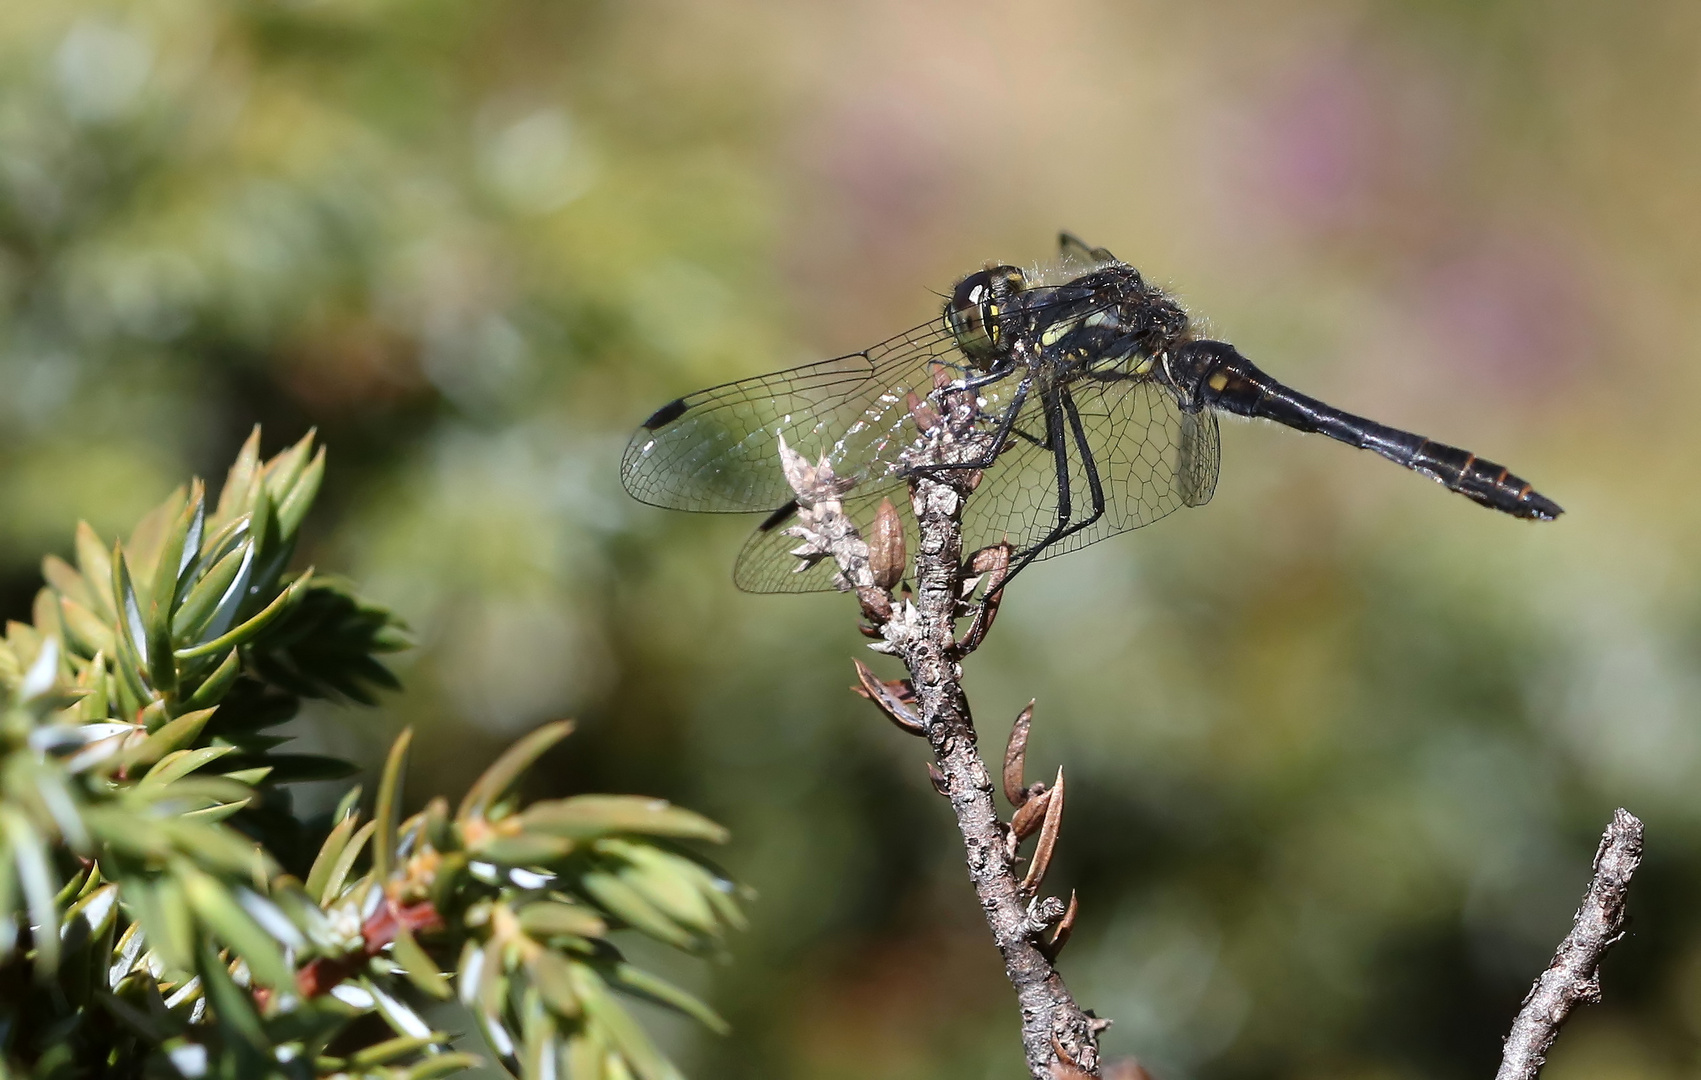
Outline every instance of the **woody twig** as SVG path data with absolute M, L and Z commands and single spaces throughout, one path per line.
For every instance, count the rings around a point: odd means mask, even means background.
M 999 591 L 1010 564 L 1010 547 L 1002 543 L 963 558 L 962 512 L 980 477 L 974 470 L 948 468 L 954 462 L 977 460 L 982 451 L 972 425 L 972 393 L 941 393 L 942 412 L 913 410 L 932 430 L 910 479 L 910 496 L 919 528 L 912 592 L 894 593 L 908 565 L 895 507 L 883 503 L 864 540 L 839 501 L 848 488 L 825 460 L 814 466 L 782 444 L 782 465 L 799 501 L 796 554 L 805 567 L 830 557 L 838 569 L 838 586 L 857 594 L 875 650 L 898 657 L 908 671 L 906 679 L 883 681 L 859 661 L 855 691 L 871 700 L 899 729 L 925 738 L 934 754 L 928 770 L 935 788 L 950 801 L 964 844 L 970 878 L 1020 1004 L 1023 1042 L 1030 1074 L 1043 1080 L 1099 1076 L 1098 1035 L 1108 1024 L 1078 1007 L 1054 965 L 1072 930 L 1080 904 L 1072 892 L 1069 901 L 1039 895 L 1060 835 L 1065 785 L 1061 769 L 1051 786 L 1023 782 L 1030 704 L 1013 727 L 1003 766 L 1004 786 L 1017 813 L 1007 826 L 993 803 L 994 781 L 976 748 L 976 733 L 961 682 L 961 660 L 983 642 L 996 614 Z M 1020 846 L 1031 836 L 1036 840 L 1025 871 L 1018 872 Z M 955 625 L 964 618 L 969 626 L 959 639 Z
M 1603 835 L 1594 862 L 1594 874 L 1567 936 L 1561 943 L 1550 964 L 1531 988 L 1504 1044 L 1502 1061 L 1496 1080 L 1534 1080 L 1545 1062 L 1545 1056 L 1575 1004 L 1595 1004 L 1601 1000 L 1600 963 L 1607 950 L 1623 937 L 1628 885 L 1642 858 L 1643 823 L 1625 809 L 1618 809 Z

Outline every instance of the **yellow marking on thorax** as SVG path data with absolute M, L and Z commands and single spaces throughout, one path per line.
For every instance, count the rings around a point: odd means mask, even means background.
M 1210 377 L 1207 384 L 1215 391 L 1220 392 L 1225 389 L 1229 382 L 1229 377 L 1227 373 L 1223 372 L 1217 372 Z
M 1070 320 L 1065 322 L 1057 323 L 1047 328 L 1041 335 L 1041 344 L 1045 347 L 1050 347 L 1070 332 L 1077 328 L 1080 324 L 1079 320 Z

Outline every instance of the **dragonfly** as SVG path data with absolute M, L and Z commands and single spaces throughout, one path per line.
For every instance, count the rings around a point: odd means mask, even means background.
M 734 583 L 750 592 L 801 592 L 833 588 L 833 567 L 792 555 L 796 500 L 781 470 L 780 441 L 812 460 L 825 459 L 850 490 L 843 504 L 854 520 L 866 525 L 878 501 L 898 493 L 917 472 L 940 467 L 927 450 L 941 435 L 940 413 L 969 399 L 976 454 L 949 467 L 981 472 L 963 515 L 965 550 L 1007 542 L 1011 549 L 1009 579 L 1028 565 L 1151 523 L 1183 507 L 1206 504 L 1215 489 L 1220 463 L 1218 413 L 1264 419 L 1371 451 L 1491 509 L 1526 520 L 1552 521 L 1563 509 L 1507 468 L 1473 453 L 1340 410 L 1274 380 L 1229 344 L 1200 335 L 1180 304 L 1110 252 L 1063 233 L 1058 258 L 1034 270 L 993 263 L 957 282 L 939 318 L 862 351 L 712 387 L 668 402 L 642 423 L 622 456 L 622 479 L 628 493 L 644 503 L 692 512 L 765 514 L 735 563 Z

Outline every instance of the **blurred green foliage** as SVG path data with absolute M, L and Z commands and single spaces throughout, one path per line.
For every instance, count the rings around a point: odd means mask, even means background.
M 255 430 L 211 506 L 199 479 L 175 492 L 110 551 L 86 523 L 78 527 L 76 567 L 49 556 L 32 623 L 10 622 L 0 646 L 0 1076 L 367 1077 L 419 1080 L 463 1071 L 479 1062 L 421 1016 L 417 1002 L 457 997 L 489 1053 L 526 1080 L 560 1075 L 611 1080 L 678 1080 L 681 1075 L 612 992 L 618 990 L 725 1031 L 724 1021 L 693 995 L 627 961 L 608 935 L 627 928 L 689 954 L 721 954 L 725 928 L 744 925 L 731 882 L 671 843 L 727 840 L 720 825 L 658 799 L 590 794 L 522 805 L 513 790 L 523 773 L 571 729 L 558 721 L 521 738 L 474 782 L 454 812 L 441 795 L 403 821 L 400 804 L 410 730 L 390 750 L 370 821 L 362 825 L 355 787 L 320 828 L 294 817 L 288 783 L 346 777 L 352 767 L 333 757 L 273 752 L 291 739 L 272 732 L 308 698 L 371 699 L 370 687 L 396 685 L 378 656 L 404 647 L 407 635 L 387 611 L 309 572 L 284 573 L 326 468 L 311 435 L 264 462 Z
M 935 293 L 986 259 L 1037 260 L 1064 226 L 1140 265 L 1274 375 L 1334 403 L 1504 460 L 1569 510 L 1555 526 L 1520 527 L 1369 458 L 1261 426 L 1224 431 L 1224 475 L 1213 504 L 1024 574 L 968 678 L 986 738 L 1037 695 L 1033 759 L 1070 769 L 1070 813 L 1052 881 L 1081 888 L 1083 915 L 1062 966 L 1084 1003 L 1115 1019 L 1106 1050 L 1141 1054 L 1161 1077 L 1486 1075 L 1518 1000 L 1564 928 L 1613 805 L 1647 820 L 1649 857 L 1631 902 L 1635 933 L 1608 960 L 1605 1004 L 1571 1023 L 1546 1075 L 1687 1076 L 1701 1051 L 1701 764 L 1696 390 L 1701 390 L 1701 145 L 1694 138 L 1701 9 L 1680 0 L 1621 6 L 1524 2 L 875 4 L 75 0 L 0 10 L 0 598 L 21 619 L 38 587 L 36 559 L 78 515 L 111 536 L 193 471 L 220 467 L 257 420 L 281 440 L 318 426 L 339 457 L 300 544 L 307 561 L 346 568 L 416 628 L 421 645 L 387 714 L 418 724 L 419 790 L 458 789 L 519 732 L 564 714 L 583 719 L 572 756 L 546 756 L 538 789 L 655 790 L 731 825 L 730 869 L 761 894 L 756 927 L 699 989 L 734 1025 L 724 1042 L 661 1026 L 662 1043 L 695 1076 L 978 1076 L 1017 1069 L 1013 1013 L 916 750 L 845 691 L 857 641 L 846 601 L 737 596 L 726 572 L 746 524 L 629 506 L 613 474 L 627 432 L 658 403 L 701 385 L 857 348 L 934 315 Z M 305 747 L 376 763 L 388 739 L 316 705 L 288 728 Z

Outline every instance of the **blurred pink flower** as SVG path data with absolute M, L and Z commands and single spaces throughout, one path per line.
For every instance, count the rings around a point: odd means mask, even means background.
M 1551 386 L 1599 353 L 1604 335 L 1589 266 L 1574 246 L 1538 232 L 1502 231 L 1481 236 L 1464 249 L 1432 265 L 1413 292 L 1414 316 L 1427 326 L 1437 343 L 1436 357 L 1451 366 L 1505 382 L 1525 382 L 1538 374 Z
M 1413 221 L 1429 220 L 1435 209 L 1430 203 L 1459 140 L 1460 115 L 1450 106 L 1443 71 L 1394 63 L 1369 43 L 1333 46 L 1307 54 L 1261 88 L 1237 96 L 1210 132 L 1218 192 L 1234 228 L 1323 238 L 1341 232 L 1407 232 Z

